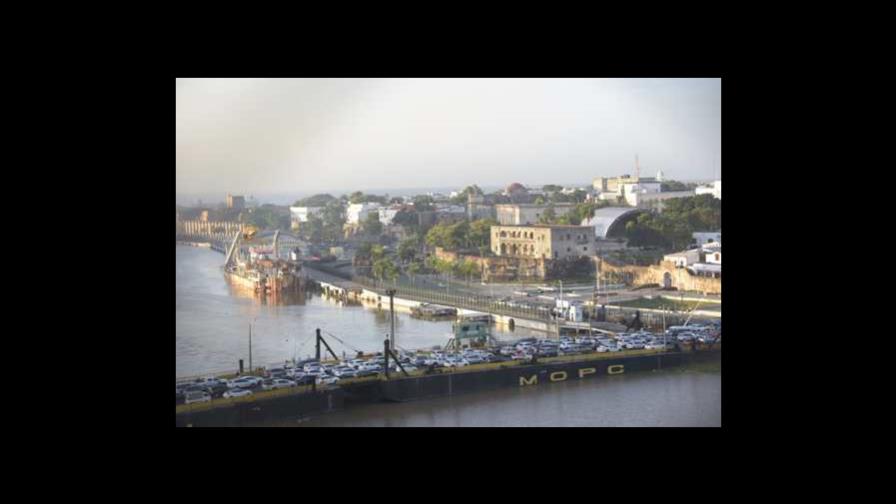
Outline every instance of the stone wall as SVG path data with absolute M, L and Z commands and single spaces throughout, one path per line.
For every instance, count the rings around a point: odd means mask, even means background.
M 521 278 L 530 279 L 545 279 L 548 271 L 548 261 L 538 258 L 506 257 L 481 257 L 476 255 L 453 252 L 436 247 L 434 254 L 438 259 L 453 262 L 469 260 L 477 264 L 480 268 L 480 273 L 483 281 L 513 281 Z
M 619 266 L 597 259 L 598 267 L 601 274 L 605 272 L 614 273 L 622 276 L 624 283 L 635 286 L 649 284 L 657 284 L 663 287 L 665 277 L 668 272 L 671 282 L 671 286 L 681 290 L 702 292 L 706 294 L 721 294 L 721 279 L 694 275 L 684 268 L 677 268 L 671 261 L 662 261 L 659 265 L 641 266 L 624 265 Z

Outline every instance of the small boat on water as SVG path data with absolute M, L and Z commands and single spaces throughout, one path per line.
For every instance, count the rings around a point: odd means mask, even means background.
M 434 319 L 438 319 L 453 318 L 457 316 L 457 309 L 453 307 L 439 305 L 435 305 L 427 303 L 422 303 L 421 305 L 411 308 L 411 316 L 417 318 L 425 319 L 429 320 Z

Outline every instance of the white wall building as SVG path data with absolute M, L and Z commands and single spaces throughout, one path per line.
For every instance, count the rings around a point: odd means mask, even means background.
M 351 204 L 347 207 L 346 214 L 347 224 L 354 225 L 359 225 L 368 219 L 368 217 L 371 212 L 378 212 L 381 207 L 380 203 L 360 203 L 358 204 Z
M 721 243 L 721 232 L 694 232 L 692 235 L 695 242 L 698 246 L 703 246 L 708 243 Z
M 721 265 L 721 247 L 718 247 L 714 249 L 705 249 L 705 262 L 708 264 L 714 264 Z
M 695 191 L 696 195 L 707 194 L 711 194 L 717 199 L 721 199 L 721 180 L 714 181 L 712 185 L 697 187 Z
M 292 226 L 293 228 L 297 228 L 300 223 L 308 222 L 308 218 L 313 215 L 319 218 L 325 207 L 290 207 L 290 214 Z
M 669 261 L 675 264 L 676 267 L 686 267 L 700 262 L 700 249 L 693 249 L 666 255 L 663 258 L 664 261 Z
M 393 206 L 389 207 L 383 207 L 379 208 L 378 212 L 379 216 L 379 221 L 385 226 L 391 225 L 394 218 L 397 213 L 401 210 L 402 206 Z
M 640 181 L 636 183 L 627 183 L 621 184 L 621 189 L 627 203 L 632 206 L 638 206 L 638 197 L 644 198 L 644 195 L 661 193 L 661 183 L 653 181 Z

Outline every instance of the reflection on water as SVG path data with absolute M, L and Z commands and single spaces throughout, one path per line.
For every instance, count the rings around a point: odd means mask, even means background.
M 341 411 L 311 417 L 283 420 L 277 426 L 328 427 L 528 427 L 532 426 L 585 427 L 609 427 L 624 426 L 665 427 L 686 426 L 721 427 L 721 369 L 713 371 L 690 370 L 686 368 L 540 384 L 532 387 L 508 388 L 401 403 L 385 403 L 357 406 Z
M 307 293 L 275 300 L 238 289 L 226 281 L 220 267 L 224 258 L 222 254 L 207 249 L 178 246 L 176 252 L 176 376 L 188 376 L 237 370 L 239 358 L 248 366 L 249 342 L 249 324 L 255 321 L 252 332 L 253 366 L 281 363 L 294 357 L 305 357 L 313 354 L 315 329 L 320 327 L 325 334 L 333 334 L 345 341 L 347 346 L 331 339 L 330 344 L 337 353 L 344 351 L 351 356 L 357 348 L 366 352 L 380 351 L 384 340 L 390 329 L 390 311 L 323 298 L 317 294 Z M 395 322 L 396 338 L 400 348 L 428 348 L 446 343 L 452 334 L 451 321 L 425 321 L 411 318 L 404 310 L 397 309 Z M 495 327 L 494 332 L 497 339 L 517 338 L 541 334 L 520 328 L 511 333 L 505 328 Z
M 259 294 L 254 289 L 239 283 L 228 281 L 226 275 L 222 273 L 222 277 L 226 283 L 232 296 L 250 299 L 261 305 L 304 305 L 306 301 L 306 292 L 300 289 L 275 291 L 267 294 Z

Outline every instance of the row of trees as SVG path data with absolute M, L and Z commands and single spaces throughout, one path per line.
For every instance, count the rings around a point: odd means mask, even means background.
M 549 204 L 539 219 L 540 224 L 580 225 L 583 220 L 593 217 L 595 210 L 611 205 L 611 202 L 599 200 L 598 201 L 584 202 L 578 204 L 566 214 L 558 217 L 552 204 Z
M 274 229 L 289 230 L 290 226 L 290 219 L 289 215 L 283 215 L 277 212 L 273 206 L 269 205 L 265 205 L 250 211 L 246 214 L 246 221 L 247 223 L 260 229 Z
M 456 196 L 450 199 L 451 203 L 455 204 L 460 205 L 466 204 L 468 200 L 468 195 L 471 194 L 480 196 L 485 195 L 481 188 L 474 184 L 466 187 Z
M 692 233 L 700 231 L 721 231 L 721 202 L 709 194 L 666 200 L 664 211 L 658 214 L 642 214 L 636 219 L 626 224 L 625 233 L 629 246 L 652 246 L 674 250 L 679 250 L 688 246 L 692 241 Z
M 499 224 L 493 219 L 479 219 L 471 222 L 463 221 L 455 223 L 440 223 L 430 228 L 425 237 L 425 243 L 431 247 L 440 247 L 444 249 L 454 251 L 462 249 L 478 249 L 481 256 L 490 246 L 490 227 Z
M 391 258 L 386 255 L 385 248 L 381 245 L 368 242 L 364 242 L 359 247 L 355 254 L 355 265 L 361 269 L 368 265 L 370 272 L 375 278 L 383 280 L 392 280 L 398 277 L 400 273 L 400 269 Z

